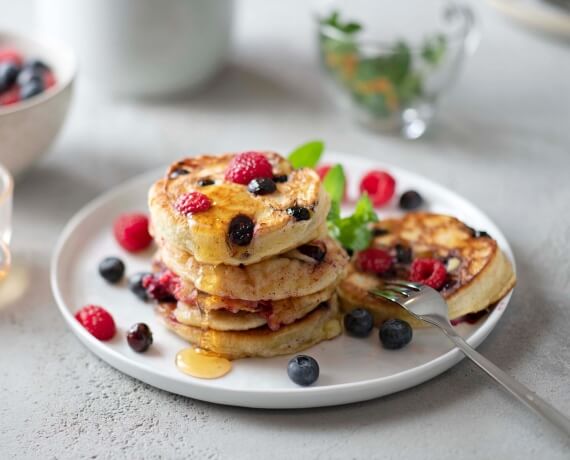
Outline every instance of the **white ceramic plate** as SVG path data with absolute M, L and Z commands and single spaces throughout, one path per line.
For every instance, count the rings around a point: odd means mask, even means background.
M 505 16 L 525 27 L 564 40 L 570 40 L 570 3 L 564 7 L 556 6 L 558 1 L 561 5 L 565 0 L 551 0 L 550 2 L 545 0 L 488 0 L 489 4 Z
M 54 294 L 62 314 L 71 329 L 86 347 L 120 371 L 164 390 L 201 400 L 239 406 L 263 408 L 302 408 L 343 404 L 371 399 L 415 386 L 441 373 L 460 361 L 462 355 L 436 330 L 429 328 L 414 331 L 414 337 L 410 345 L 400 351 L 388 351 L 381 348 L 376 330 L 367 340 L 344 336 L 319 344 L 306 352 L 318 360 L 322 372 L 318 381 L 313 387 L 298 387 L 289 380 L 285 369 L 290 356 L 267 359 L 246 359 L 234 361 L 232 371 L 221 379 L 203 380 L 193 378 L 179 372 L 174 363 L 176 353 L 187 345 L 179 338 L 165 329 L 154 315 L 152 305 L 141 302 L 126 288 L 126 282 L 118 286 L 110 286 L 98 274 L 98 263 L 104 257 L 113 255 L 121 257 L 126 262 L 127 274 L 149 270 L 152 251 L 142 255 L 129 255 L 117 245 L 112 234 L 112 223 L 116 216 L 127 211 L 145 211 L 147 191 L 152 182 L 165 172 L 161 170 L 138 177 L 103 195 L 85 207 L 68 223 L 53 255 L 51 279 Z M 484 229 L 496 238 L 502 248 L 512 260 L 512 252 L 506 240 L 494 223 L 473 205 L 449 190 L 422 177 L 390 165 L 353 156 L 328 153 L 325 162 L 342 162 L 354 184 L 368 169 L 379 168 L 389 170 L 396 178 L 399 192 L 412 188 L 418 190 L 427 200 L 430 211 L 452 214 L 476 228 Z M 101 304 L 114 316 L 118 329 L 116 337 L 110 342 L 100 342 L 85 331 L 74 318 L 74 313 L 85 304 Z M 457 328 L 471 345 L 478 346 L 496 325 L 509 301 L 510 293 L 489 315 L 474 325 L 462 324 Z M 128 347 L 124 333 L 134 322 L 146 322 L 153 330 L 154 344 L 146 354 L 137 354 Z M 394 206 L 382 212 L 380 216 L 397 212 Z

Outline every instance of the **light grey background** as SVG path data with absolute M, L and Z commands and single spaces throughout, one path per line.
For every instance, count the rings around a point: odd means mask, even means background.
M 506 23 L 483 4 L 479 5 L 485 37 L 477 54 L 468 64 L 462 78 L 443 103 L 441 115 L 433 134 L 416 143 L 378 136 L 362 131 L 337 114 L 322 92 L 315 61 L 313 35 L 306 2 L 266 2 L 250 0 L 238 3 L 234 52 L 228 69 L 199 96 L 168 103 L 136 103 L 106 98 L 81 80 L 66 128 L 48 156 L 16 186 L 14 245 L 16 263 L 29 269 L 33 284 L 24 298 L 0 312 L 0 457 L 17 458 L 323 458 L 569 458 L 570 443 L 498 388 L 467 361 L 422 386 L 383 399 L 342 407 L 287 412 L 251 410 L 218 406 L 167 394 L 125 376 L 90 354 L 68 331 L 54 304 L 48 282 L 50 252 L 65 222 L 90 199 L 131 177 L 183 154 L 294 145 L 312 138 L 323 138 L 331 148 L 389 161 L 435 179 L 473 201 L 497 222 L 511 242 L 518 261 L 519 283 L 510 306 L 497 328 L 479 350 L 570 415 L 570 255 L 570 48 L 532 36 Z M 30 22 L 29 1 L 0 0 L 0 26 L 22 27 Z

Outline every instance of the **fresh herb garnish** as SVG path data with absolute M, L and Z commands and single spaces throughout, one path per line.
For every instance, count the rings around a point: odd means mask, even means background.
M 307 167 L 314 168 L 318 163 L 324 149 L 324 143 L 321 141 L 310 141 L 298 147 L 289 155 L 288 159 L 294 168 L 300 168 Z
M 440 34 L 430 39 L 426 40 L 422 48 L 422 56 L 424 60 L 433 66 L 437 66 L 441 61 L 446 51 L 447 44 L 446 39 L 444 35 Z
M 340 213 L 345 187 L 345 175 L 341 164 L 336 164 L 328 171 L 323 180 L 323 186 L 331 198 L 331 208 L 327 217 L 327 221 L 330 234 L 340 242 L 343 247 L 355 251 L 366 249 L 369 245 L 373 235 L 369 224 L 378 221 L 372 203 L 366 194 L 362 195 L 356 204 L 354 214 L 343 218 Z M 297 148 L 290 154 L 288 159 L 294 167 L 316 167 L 324 149 L 324 143 L 320 141 L 312 141 Z

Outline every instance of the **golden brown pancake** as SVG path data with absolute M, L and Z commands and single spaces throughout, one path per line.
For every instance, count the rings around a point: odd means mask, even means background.
M 410 213 L 399 219 L 386 219 L 374 225 L 378 235 L 373 239 L 371 247 L 384 249 L 394 254 L 396 245 L 412 249 L 412 258 L 435 258 L 445 262 L 448 273 L 448 279 L 441 293 L 448 303 L 450 319 L 456 319 L 472 313 L 483 311 L 503 298 L 514 286 L 516 279 L 511 263 L 500 249 L 494 239 L 484 234 L 480 236 L 469 227 L 454 217 L 428 213 Z M 425 323 L 415 320 L 395 303 L 379 298 L 369 293 L 371 289 L 382 287 L 385 282 L 391 279 L 409 279 L 409 263 L 397 263 L 391 273 L 381 275 L 360 271 L 355 256 L 349 265 L 348 274 L 339 285 L 338 290 L 343 311 L 348 311 L 360 307 L 368 309 L 374 316 L 376 326 L 388 319 L 393 318 L 405 319 L 415 327 L 425 326 Z
M 272 166 L 274 175 L 287 175 L 287 181 L 276 184 L 277 190 L 270 194 L 257 196 L 249 192 L 246 185 L 237 184 L 224 179 L 226 169 L 235 154 L 212 156 L 206 155 L 184 159 L 171 165 L 165 177 L 157 181 L 150 189 L 148 200 L 152 224 L 152 233 L 157 241 L 163 241 L 173 248 L 192 254 L 195 260 L 205 264 L 248 265 L 287 251 L 321 236 L 330 206 L 330 199 L 324 189 L 316 172 L 309 168 L 293 169 L 287 160 L 273 152 L 263 152 Z M 206 211 L 187 215 L 180 214 L 174 208 L 174 204 L 181 195 L 195 191 L 205 194 L 212 202 L 212 207 Z M 228 235 L 230 223 L 237 215 L 245 215 L 255 223 L 253 238 L 249 244 L 242 247 L 231 242 Z M 308 220 L 297 220 L 287 210 L 295 206 L 307 208 L 311 216 Z M 199 181 L 206 179 L 215 183 L 200 187 Z

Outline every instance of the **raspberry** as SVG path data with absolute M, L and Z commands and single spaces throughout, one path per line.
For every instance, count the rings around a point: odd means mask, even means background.
M 101 341 L 106 341 L 112 339 L 116 331 L 115 323 L 111 315 L 102 307 L 94 305 L 88 305 L 81 308 L 75 315 L 75 317 L 78 321 L 88 332 Z
M 232 159 L 225 173 L 225 179 L 231 182 L 246 185 L 253 179 L 262 178 L 272 178 L 273 176 L 271 164 L 263 154 L 256 152 L 246 152 L 237 155 Z
M 359 253 L 357 257 L 357 263 L 361 270 L 378 274 L 386 273 L 392 266 L 393 260 L 390 254 L 384 250 L 376 248 L 370 248 Z
M 175 201 L 174 207 L 178 213 L 185 215 L 202 212 L 208 210 L 212 205 L 211 200 L 205 195 L 199 192 L 191 192 L 182 195 Z
M 388 203 L 393 196 L 395 191 L 395 180 L 388 172 L 376 170 L 375 171 L 371 171 L 364 176 L 360 184 L 360 193 L 367 192 L 374 206 L 379 207 Z
M 419 282 L 432 288 L 438 290 L 444 286 L 447 276 L 447 272 L 443 263 L 436 259 L 415 259 L 411 266 L 409 279 L 410 281 Z
M 166 270 L 156 274 L 150 274 L 145 276 L 142 281 L 142 285 L 146 290 L 149 297 L 159 302 L 174 302 L 176 299 L 176 294 L 180 289 L 181 287 L 179 278 L 170 270 Z
M 137 252 L 147 248 L 153 241 L 148 229 L 149 225 L 149 221 L 147 215 L 136 213 L 124 214 L 118 217 L 115 222 L 113 227 L 114 235 L 118 243 L 126 250 L 130 252 Z
M 322 181 L 331 168 L 333 166 L 328 164 L 324 164 L 318 167 L 317 166 L 316 171 Z M 347 201 L 347 182 L 346 177 L 345 175 L 345 180 L 343 196 L 343 201 Z
M 20 88 L 18 85 L 14 85 L 13 87 L 6 91 L 0 94 L 0 106 L 8 105 L 16 103 L 20 101 Z
M 0 51 L 0 62 L 11 61 L 19 67 L 23 66 L 23 58 L 20 52 L 14 49 L 8 48 L 2 48 Z
M 51 87 L 55 86 L 56 82 L 56 79 L 52 71 L 45 71 L 42 76 L 43 82 L 45 89 L 51 88 Z

